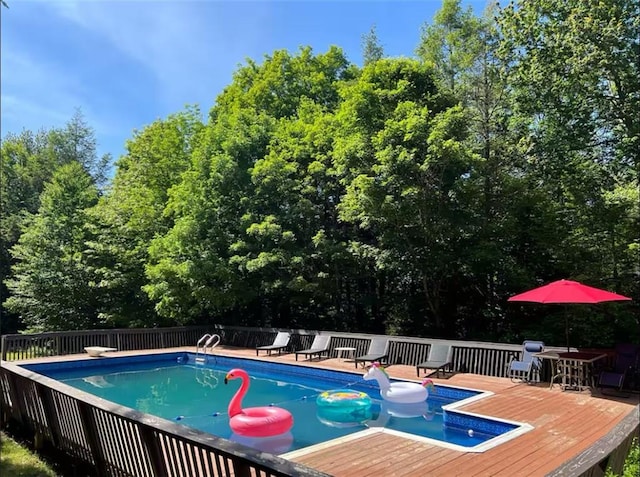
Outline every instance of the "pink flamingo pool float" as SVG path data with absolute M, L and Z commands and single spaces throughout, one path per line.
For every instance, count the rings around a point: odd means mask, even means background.
M 226 385 L 229 380 L 239 378 L 243 381 L 240 387 L 229 403 L 228 409 L 228 413 L 230 417 L 230 427 L 236 433 L 243 436 L 252 437 L 266 437 L 278 435 L 289 431 L 293 424 L 293 418 L 290 412 L 282 408 L 270 406 L 266 406 L 246 408 L 242 409 L 242 401 L 249 387 L 249 377 L 246 371 L 239 369 L 233 369 L 227 373 L 224 381 Z

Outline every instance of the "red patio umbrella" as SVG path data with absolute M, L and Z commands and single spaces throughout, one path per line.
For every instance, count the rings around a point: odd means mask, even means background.
M 578 282 L 562 279 L 511 297 L 507 301 L 531 302 L 547 304 L 592 304 L 610 301 L 618 301 L 631 300 L 631 298 L 604 290 L 588 286 Z M 568 317 L 565 313 L 565 318 L 567 349 L 569 352 L 569 330 Z

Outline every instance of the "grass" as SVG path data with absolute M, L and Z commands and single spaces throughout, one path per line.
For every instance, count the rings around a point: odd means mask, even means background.
M 36 455 L 20 445 L 4 433 L 0 431 L 0 476 L 25 477 L 57 477 L 57 474 L 36 456 Z
M 611 469 L 608 469 L 604 477 L 636 477 L 640 476 L 640 442 L 635 438 L 632 446 L 628 455 L 625 461 L 623 469 L 622 474 L 618 474 L 614 473 Z

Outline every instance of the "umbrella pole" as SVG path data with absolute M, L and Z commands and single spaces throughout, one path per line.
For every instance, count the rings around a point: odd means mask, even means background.
M 565 309 L 565 330 L 566 336 L 567 352 L 570 352 L 569 339 L 569 324 L 568 313 Z

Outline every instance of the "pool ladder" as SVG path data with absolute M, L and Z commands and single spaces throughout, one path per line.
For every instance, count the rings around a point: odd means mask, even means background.
M 215 334 L 204 334 L 198 341 L 196 347 L 196 357 L 194 361 L 202 363 L 207 361 L 207 351 L 212 352 L 220 343 L 221 339 L 219 335 Z M 200 349 L 202 349 L 204 356 L 200 356 Z

